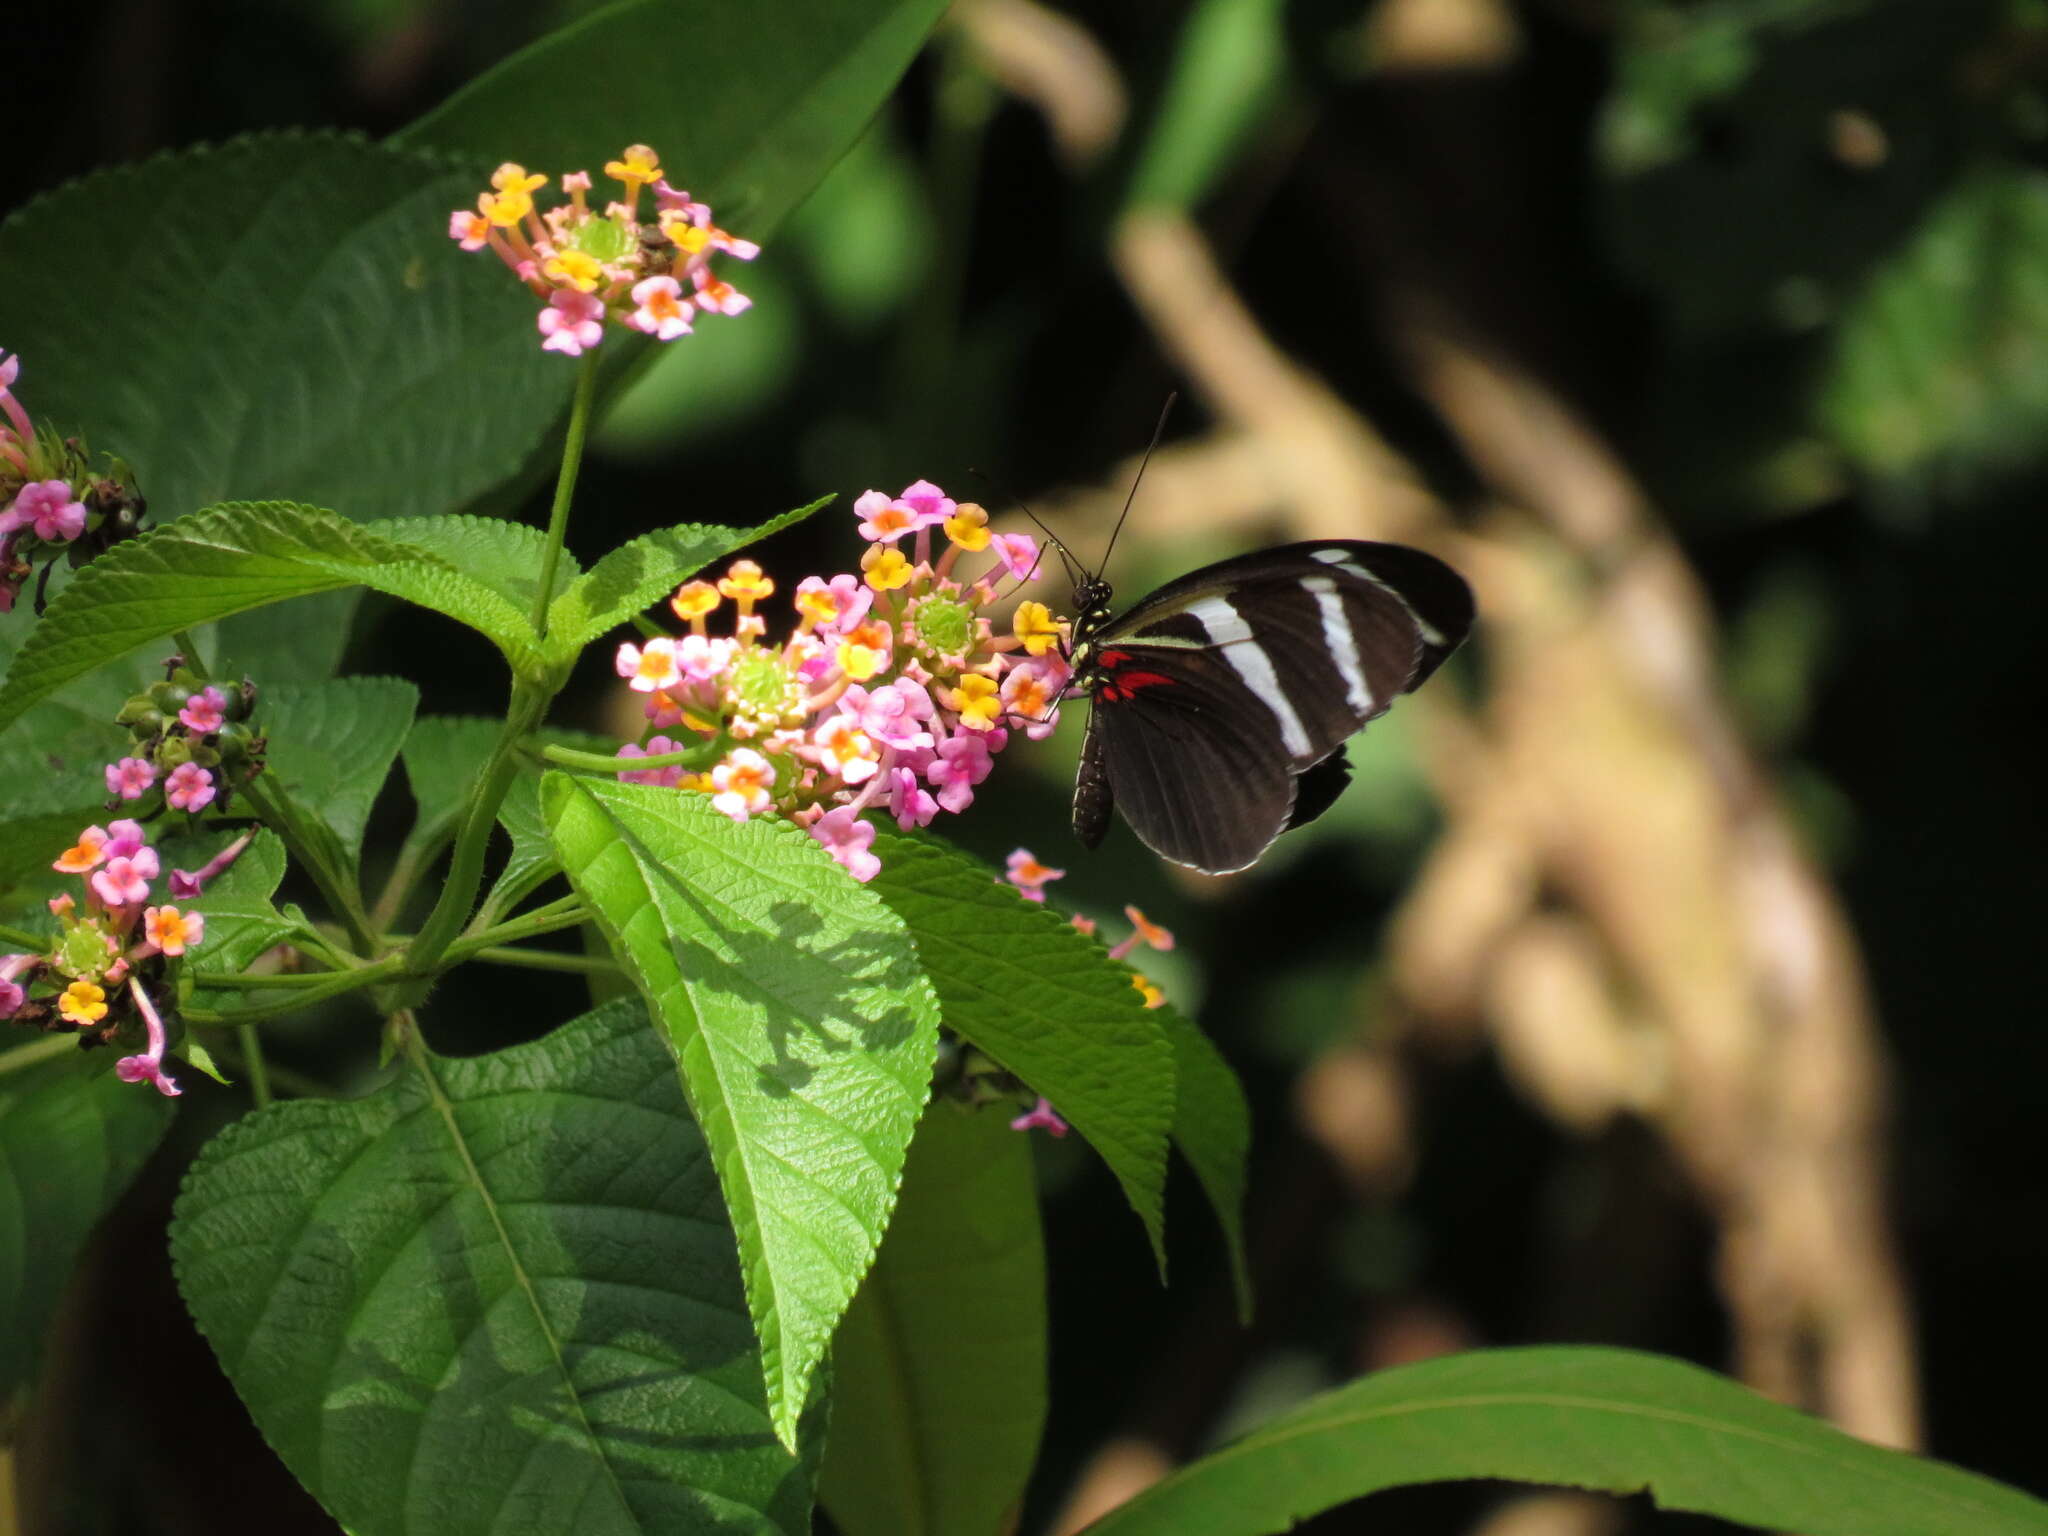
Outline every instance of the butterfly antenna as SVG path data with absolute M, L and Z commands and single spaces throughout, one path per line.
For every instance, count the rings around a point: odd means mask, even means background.
M 1102 568 L 1107 569 L 1115 543 L 1130 509 L 1151 457 L 1162 437 L 1164 428 L 1177 399 L 1177 391 L 1169 394 L 1163 406 L 1153 434 L 1107 547 L 1102 558 Z
M 1003 497 L 1015 503 L 1041 531 L 1059 555 L 1070 583 L 1079 586 L 1080 578 L 1076 573 L 1078 562 L 1059 537 L 1013 491 L 997 482 L 993 477 L 969 465 L 968 472 L 988 483 Z M 1020 582 L 1029 581 L 1035 573 L 1043 555 L 1042 546 L 1031 568 Z

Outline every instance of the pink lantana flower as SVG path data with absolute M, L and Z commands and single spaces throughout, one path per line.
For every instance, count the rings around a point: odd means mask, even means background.
M 212 773 L 196 763 L 187 761 L 174 769 L 165 781 L 165 801 L 175 810 L 190 813 L 197 813 L 216 798 L 216 790 Z
M 989 551 L 998 557 L 1008 575 L 1019 580 L 1028 579 L 1035 575 L 1041 558 L 1041 552 L 1037 540 L 1030 534 L 998 534 L 991 535 Z
M 959 814 L 973 801 L 972 787 L 983 781 L 993 768 L 989 748 L 983 734 L 963 730 L 938 745 L 934 759 L 926 768 L 927 781 L 937 789 L 936 800 L 948 813 Z
M 794 599 L 803 627 L 825 635 L 836 635 L 854 627 L 865 617 L 873 603 L 875 593 L 853 576 L 842 572 L 828 581 L 814 575 L 805 577 L 797 586 Z
M 692 682 L 708 683 L 716 680 L 730 668 L 737 648 L 735 640 L 721 637 L 709 637 L 693 633 L 681 638 L 675 645 L 674 663 L 682 677 Z M 653 640 L 650 646 L 661 643 Z
M 1058 709 L 1071 675 L 1071 668 L 1057 652 L 1049 651 L 1044 655 L 1019 662 L 1005 675 L 1000 691 L 1005 716 L 1015 725 L 1021 726 L 1028 740 L 1041 740 L 1052 734 L 1058 723 Z
M 767 759 L 753 749 L 739 748 L 711 770 L 712 804 L 718 810 L 738 822 L 767 812 L 773 803 L 770 791 L 776 780 L 776 772 Z
M 39 963 L 39 957 L 26 954 L 0 955 L 0 1019 L 8 1018 L 22 1007 L 26 1000 L 26 990 L 18 981 Z
M 840 711 L 856 719 L 861 729 L 883 745 L 901 752 L 934 747 L 933 735 L 923 724 L 933 718 L 934 706 L 927 689 L 906 677 L 872 691 L 858 684 L 850 685 L 840 699 Z
M 179 721 L 195 734 L 204 735 L 219 731 L 225 723 L 225 698 L 217 687 L 209 685 L 192 695 L 181 709 L 178 716 Z
M 691 332 L 692 305 L 684 300 L 680 285 L 673 276 L 660 275 L 643 279 L 630 290 L 636 308 L 626 322 L 664 342 Z
M 1042 903 L 1045 899 L 1044 885 L 1049 881 L 1064 878 L 1066 871 L 1045 866 L 1029 850 L 1019 847 L 1007 857 L 1005 879 L 1019 890 L 1025 899 Z
M 1038 1128 L 1044 1129 L 1055 1138 L 1064 1137 L 1071 1128 L 1043 1096 L 1039 1096 L 1034 1107 L 1009 1123 L 1012 1130 L 1023 1132 Z
M 138 1011 L 144 1019 L 147 1031 L 147 1048 L 146 1053 L 123 1058 L 116 1063 L 116 1075 L 126 1082 L 149 1082 L 166 1096 L 178 1096 L 183 1090 L 163 1071 L 162 1060 L 167 1044 L 166 1032 L 160 1017 L 138 981 L 130 978 L 129 987 Z
M 892 543 L 906 534 L 917 530 L 919 526 L 915 511 L 896 499 L 874 490 L 868 490 L 856 500 L 852 511 L 860 518 L 859 531 L 864 538 L 877 543 Z
M 879 771 L 879 745 L 862 729 L 857 718 L 839 713 L 824 720 L 815 730 L 811 743 L 813 755 L 823 770 L 851 786 L 863 783 Z
M 729 316 L 739 315 L 751 307 L 752 300 L 728 283 L 714 276 L 706 269 L 698 269 L 691 274 L 695 288 L 694 302 L 702 311 Z
M 940 525 L 953 516 L 958 504 L 937 486 L 928 480 L 920 479 L 904 489 L 898 500 L 912 511 L 921 529 Z
M 849 804 L 828 812 L 811 824 L 809 832 L 853 878 L 864 883 L 873 879 L 880 870 L 881 860 L 870 851 L 876 832 L 874 825 L 862 819 L 858 810 Z
M 1111 947 L 1108 953 L 1110 959 L 1120 961 L 1143 944 L 1161 952 L 1171 951 L 1175 946 L 1175 937 L 1169 929 L 1148 919 L 1144 913 L 1134 905 L 1125 905 L 1124 912 L 1133 925 L 1133 931 L 1126 939 Z
M 253 840 L 253 832 L 244 832 L 196 872 L 174 869 L 169 879 L 170 892 L 176 899 L 189 900 L 200 896 L 206 883 L 232 867 Z
M 0 534 L 26 529 L 45 542 L 62 543 L 75 539 L 85 526 L 86 508 L 74 495 L 70 483 L 61 479 L 46 479 L 24 485 L 8 509 L 0 514 Z
M 572 288 L 557 288 L 550 294 L 547 306 L 537 315 L 537 327 L 544 338 L 542 350 L 553 350 L 574 358 L 602 341 L 602 321 L 605 311 L 604 303 L 592 294 L 584 293 Z
M 105 766 L 104 775 L 108 792 L 124 800 L 134 800 L 149 790 L 155 782 L 156 772 L 154 765 L 144 759 L 126 757 Z
M 144 846 L 130 853 L 108 857 L 104 865 L 92 875 L 90 883 L 92 891 L 110 908 L 136 905 L 146 900 L 149 893 L 149 882 L 159 874 L 159 860 L 154 849 Z
M 615 669 L 634 691 L 652 693 L 677 686 L 684 679 L 677 657 L 677 641 L 666 637 L 652 639 L 644 649 L 627 642 L 620 645 L 615 662 Z
M 899 764 L 890 771 L 888 809 L 903 831 L 930 825 L 939 811 L 938 801 L 925 789 L 919 767 Z

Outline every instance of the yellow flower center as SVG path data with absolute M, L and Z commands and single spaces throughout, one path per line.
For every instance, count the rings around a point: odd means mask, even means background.
M 982 674 L 968 674 L 962 678 L 952 697 L 952 706 L 961 717 L 962 724 L 971 729 L 988 730 L 994 727 L 1003 712 L 996 682 Z
M 885 592 L 902 587 L 910 581 L 912 573 L 911 562 L 899 550 L 889 545 L 875 544 L 863 555 L 861 563 L 866 583 L 876 592 Z
M 687 622 L 699 620 L 707 616 L 718 607 L 720 601 L 719 590 L 710 583 L 700 580 L 694 580 L 681 585 L 670 601 L 671 608 L 678 618 Z
M 1023 644 L 1028 654 L 1034 657 L 1045 655 L 1062 636 L 1065 625 L 1054 619 L 1046 604 L 1035 601 L 1025 601 L 1018 606 L 1013 619 L 1013 632 Z
M 945 520 L 942 528 L 949 540 L 966 552 L 977 553 L 987 549 L 991 539 L 987 512 L 976 503 L 958 503 L 953 515 Z
M 96 1023 L 106 1015 L 105 991 L 95 983 L 81 979 L 72 982 L 59 997 L 59 1011 L 64 1019 L 81 1026 Z
M 603 267 L 596 258 L 583 251 L 567 250 L 549 258 L 543 265 L 543 275 L 584 293 L 595 292 L 603 277 Z
M 750 612 L 753 604 L 772 595 L 775 590 L 774 582 L 766 576 L 758 564 L 750 560 L 739 560 L 732 563 L 727 575 L 717 583 L 718 592 L 736 601 L 743 613 Z

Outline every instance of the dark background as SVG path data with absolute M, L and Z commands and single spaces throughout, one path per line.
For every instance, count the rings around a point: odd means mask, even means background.
M 1413 468 L 1441 516 L 1435 539 L 1491 538 L 1505 487 L 1417 373 L 1408 306 L 1434 304 L 1559 401 L 1637 485 L 1710 604 L 1728 713 L 1852 923 L 1890 1082 L 1885 1202 L 1913 1314 L 1927 1449 L 2047 1494 L 2036 1386 L 2048 1364 L 2039 1317 L 2048 1244 L 2041 1005 L 2044 469 L 2048 469 L 2048 14 L 2023 3 L 1302 2 L 1283 11 L 1284 71 L 1181 199 L 1268 340 L 1325 382 Z M 1156 973 L 1245 1072 L 1257 1123 L 1252 1232 L 1265 1312 L 1254 1334 L 1235 1332 L 1206 1215 L 1184 1189 L 1174 1209 L 1176 1284 L 1163 1294 L 1110 1178 L 1071 1142 L 1045 1148 L 1054 1330 L 1053 1418 L 1025 1529 L 1046 1529 L 1105 1444 L 1128 1435 L 1192 1454 L 1233 1421 L 1372 1364 L 1464 1344 L 1570 1340 L 1637 1344 L 1732 1368 L 1713 1214 L 1655 1126 L 1627 1113 L 1575 1128 L 1546 1113 L 1488 1045 L 1484 1017 L 1417 1027 L 1379 946 L 1441 820 L 1410 746 L 1396 737 L 1387 772 L 1271 867 L 1224 884 L 1176 881 L 1121 832 L 1092 859 L 1063 830 L 1069 745 L 1011 758 L 952 836 L 996 862 L 1020 839 L 1073 874 L 1054 894 L 1110 922 L 1127 899 L 1177 927 L 1182 946 Z M 1071 8 L 1129 92 L 1124 132 L 1078 168 L 958 28 L 917 66 L 868 143 L 744 276 L 757 311 L 644 382 L 597 439 L 571 541 L 586 553 L 710 507 L 745 522 L 816 495 L 935 478 L 958 496 L 1082 510 L 1060 526 L 1086 556 L 1168 390 L 1185 389 L 1167 449 L 1210 441 L 1229 416 L 1168 353 L 1117 277 L 1108 250 L 1132 190 L 1203 127 L 1167 99 L 1189 72 L 1189 9 L 1139 2 Z M 288 124 L 390 132 L 564 12 L 539 5 L 141 0 L 11 14 L 15 85 L 0 207 L 111 161 Z M 94 1247 L 67 1352 L 80 1424 L 146 1476 L 100 1482 L 88 1530 L 236 1529 L 223 1487 L 274 1530 L 320 1519 L 261 1448 L 176 1304 L 160 1245 L 179 1160 L 206 1131 L 190 1119 Z M 429 711 L 495 711 L 495 674 L 430 615 L 370 608 L 349 666 L 415 677 Z M 1348 1175 L 1300 1097 L 1317 1064 L 1364 1043 L 1401 1108 L 1376 1180 Z M 1135 520 L 1112 573 L 1128 596 L 1186 564 L 1274 538 L 1286 509 L 1218 499 L 1224 510 L 1183 538 L 1168 506 Z M 432 1019 L 442 1041 L 482 1050 L 576 1011 L 580 993 L 506 972 Z M 1498 1491 L 1448 1488 L 1370 1502 L 1313 1529 L 1473 1530 Z M 852 563 L 848 533 L 831 512 L 773 545 L 767 562 L 785 582 Z M 1491 677 L 1484 643 L 1448 683 L 1483 719 Z M 311 1073 L 351 1058 L 317 1030 L 282 1054 Z M 585 728 L 607 729 L 605 657 L 584 677 Z M 147 255 L 149 234 L 111 210 L 102 237 Z M 1632 1510 L 1632 1529 L 1707 1528 Z

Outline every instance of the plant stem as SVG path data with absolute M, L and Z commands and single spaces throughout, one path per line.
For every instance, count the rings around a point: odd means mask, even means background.
M 695 769 L 709 766 L 722 756 L 721 739 L 670 752 L 627 758 L 584 752 L 550 743 L 542 744 L 537 751 L 541 758 L 558 766 L 611 776 L 624 769 L 639 770 L 679 765 Z
M 492 946 L 467 952 L 464 958 L 484 963 L 586 974 L 620 975 L 620 967 L 608 958 L 586 955 L 568 954 L 510 946 Z
M 434 907 L 406 949 L 408 972 L 421 980 L 437 974 L 449 946 L 463 927 L 480 884 L 487 849 L 497 812 L 518 768 L 518 744 L 538 723 L 547 706 L 548 696 L 539 686 L 515 680 L 507 718 L 454 844 L 447 875 Z
M 391 953 L 374 962 L 358 966 L 348 971 L 321 978 L 319 984 L 293 990 L 277 1002 L 223 1010 L 191 1007 L 180 1010 L 187 1024 L 207 1026 L 234 1026 L 261 1022 L 282 1017 L 329 997 L 363 989 L 394 978 L 404 973 L 407 959 L 403 953 Z
M 596 376 L 597 354 L 593 351 L 584 354 L 573 399 L 560 470 L 546 535 L 531 621 L 537 637 L 546 639 L 549 607 L 554 595 L 554 581 L 566 533 L 569 509 L 585 443 Z
M 238 1028 L 237 1038 L 254 1105 L 258 1110 L 266 1107 L 273 1101 L 269 1077 L 259 1033 L 253 1025 L 243 1024 Z
M 51 941 L 49 937 L 36 935 L 25 930 L 6 925 L 0 925 L 0 943 L 8 944 L 29 952 L 40 952 L 48 947 Z

